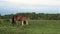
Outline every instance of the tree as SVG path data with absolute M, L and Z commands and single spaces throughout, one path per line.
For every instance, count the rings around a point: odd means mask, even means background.
M 0 20 L 1 18 L 1 13 L 0 15 Z
M 1 18 L 1 13 L 0 16 Z

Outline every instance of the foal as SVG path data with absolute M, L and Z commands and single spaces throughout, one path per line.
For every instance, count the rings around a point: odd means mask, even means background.
M 12 25 L 16 24 L 16 20 L 21 21 L 22 21 L 22 27 L 25 23 L 25 25 L 28 25 L 28 21 L 27 17 L 23 16 L 13 16 L 12 19 Z

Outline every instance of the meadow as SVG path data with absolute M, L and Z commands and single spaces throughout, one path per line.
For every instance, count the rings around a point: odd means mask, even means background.
M 60 20 L 29 20 L 29 25 L 27 26 L 28 25 L 22 26 L 19 24 L 22 22 L 17 21 L 15 26 L 12 26 L 11 21 L 12 20 L 8 21 L 7 21 L 3 19 L 1 19 L 0 22 L 0 34 L 60 34 Z

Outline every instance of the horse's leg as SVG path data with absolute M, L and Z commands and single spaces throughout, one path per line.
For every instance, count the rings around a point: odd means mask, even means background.
M 12 21 L 12 23 L 13 27 L 15 23 L 16 25 L 16 21 L 13 16 Z
M 26 25 L 28 25 L 28 20 L 26 20 Z
M 13 23 L 16 25 L 16 22 Z
M 12 22 L 13 27 L 14 25 L 15 23 L 16 25 L 16 22 Z
M 14 26 L 14 19 L 12 19 L 12 26 Z
M 13 27 L 14 25 L 14 23 L 16 22 L 12 22 Z
M 24 21 L 24 25 L 26 25 L 26 21 Z
M 12 21 L 12 26 L 14 26 L 14 23 Z
M 22 27 L 24 25 L 22 20 Z
M 13 27 L 14 25 L 15 23 L 16 25 L 16 21 L 14 19 L 12 22 Z

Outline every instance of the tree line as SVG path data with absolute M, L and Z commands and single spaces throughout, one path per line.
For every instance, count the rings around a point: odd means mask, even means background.
M 22 15 L 28 17 L 29 19 L 36 20 L 60 20 L 60 14 L 50 14 L 38 13 L 33 12 L 31 13 L 19 13 L 7 15 L 1 16 L 0 14 L 1 19 L 12 19 L 12 16 L 15 15 Z

